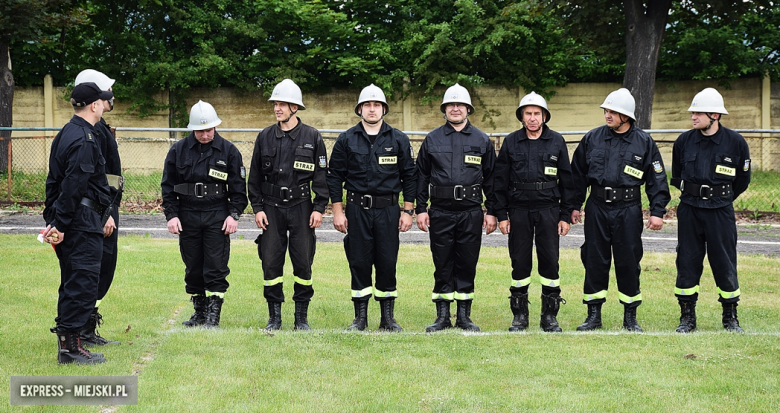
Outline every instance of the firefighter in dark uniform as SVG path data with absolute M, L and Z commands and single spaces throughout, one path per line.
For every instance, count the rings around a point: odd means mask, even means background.
M 220 136 L 214 128 L 222 123 L 212 105 L 199 100 L 191 109 L 188 129 L 194 131 L 173 145 L 166 157 L 161 185 L 164 211 L 167 221 L 168 232 L 179 235 L 179 245 L 185 268 L 186 293 L 190 294 L 195 312 L 183 325 L 190 327 L 202 325 L 213 328 L 219 325 L 224 296 L 229 284 L 226 278 L 229 273 L 228 262 L 230 254 L 230 234 L 236 233 L 240 216 L 248 203 L 246 194 L 245 171 L 240 152 L 233 144 Z
M 356 115 L 361 116 L 361 122 L 339 135 L 332 151 L 327 180 L 333 211 L 333 222 L 335 229 L 345 234 L 344 246 L 351 273 L 351 293 L 355 311 L 355 318 L 347 330 L 363 331 L 367 326 L 367 312 L 369 300 L 373 296 L 380 303 L 381 311 L 380 330 L 401 332 L 401 328 L 394 318 L 394 302 L 398 295 L 396 285 L 396 268 L 399 246 L 399 231 L 406 232 L 411 228 L 417 184 L 413 153 L 408 136 L 384 122 L 383 117 L 389 110 L 383 90 L 372 84 L 361 91 L 355 110 Z M 404 210 L 399 209 L 398 194 L 403 191 Z M 376 283 L 372 284 L 372 267 L 376 273 Z M 346 189 L 346 209 L 343 204 L 343 189 Z
M 743 332 L 737 318 L 737 304 L 740 299 L 740 290 L 737 275 L 737 257 L 736 253 L 737 233 L 733 205 L 734 200 L 747 189 L 751 178 L 749 147 L 742 136 L 720 124 L 721 117 L 727 114 L 722 96 L 714 88 L 706 88 L 696 95 L 688 111 L 692 113 L 693 129 L 680 135 L 674 144 L 672 162 L 672 185 L 682 190 L 677 213 L 678 220 L 677 275 L 675 291 L 681 310 L 680 324 L 676 331 L 684 334 L 696 330 L 696 315 L 695 310 L 703 268 L 704 255 L 708 257 L 723 309 L 722 322 L 724 328 L 733 332 Z
M 280 330 L 282 325 L 281 306 L 284 301 L 283 282 L 283 271 L 288 244 L 294 275 L 294 329 L 299 330 L 309 330 L 307 315 L 309 303 L 313 295 L 312 278 L 312 264 L 316 243 L 315 228 L 320 227 L 329 196 L 326 180 L 327 172 L 327 159 L 326 150 L 321 134 L 314 128 L 304 124 L 296 114 L 298 110 L 305 110 L 300 89 L 291 79 L 285 79 L 274 88 L 270 101 L 274 101 L 274 112 L 278 122 L 259 133 L 255 142 L 248 183 L 249 198 L 254 212 L 256 225 L 264 230 L 256 239 L 264 276 L 264 295 L 268 303 L 269 315 L 267 330 Z M 315 198 L 312 203 L 312 191 Z
M 118 243 L 119 207 L 121 202 L 123 182 L 121 164 L 117 144 L 110 127 L 102 116 L 94 127 L 105 161 L 105 168 L 111 192 L 110 195 L 111 203 L 104 212 L 105 222 L 103 229 L 104 237 L 98 292 L 98 297 L 93 311 L 85 327 L 80 333 L 82 345 L 89 346 L 99 346 L 111 344 L 119 344 L 119 341 L 109 340 L 103 337 L 98 333 L 97 328 L 102 322 L 103 318 L 98 309 L 103 299 L 106 295 L 113 281 L 117 262 Z M 111 91 L 115 80 L 100 72 L 92 69 L 86 69 L 78 74 L 75 81 L 76 85 L 89 82 L 95 83 L 102 91 Z M 113 111 L 114 99 L 104 101 L 104 113 Z
M 56 321 L 56 326 L 50 330 L 58 335 L 58 361 L 63 364 L 70 363 L 89 364 L 106 362 L 102 353 L 92 353 L 82 347 L 79 332 L 83 330 L 93 312 L 98 295 L 98 287 L 103 244 L 103 212 L 110 202 L 110 191 L 106 177 L 105 162 L 94 127 L 102 115 L 105 103 L 113 98 L 112 92 L 101 90 L 95 83 L 87 82 L 76 86 L 71 93 L 71 103 L 74 107 L 75 114 L 56 136 L 52 144 L 46 187 L 45 209 L 43 215 L 47 226 L 43 234 L 43 239 L 54 245 L 60 265 L 61 275 Z
M 649 202 L 650 216 L 646 228 L 659 231 L 663 225 L 663 219 L 670 196 L 662 158 L 651 136 L 634 125 L 634 98 L 627 89 L 622 88 L 609 94 L 602 105 L 606 124 L 590 131 L 584 136 L 574 153 L 572 162 L 575 190 L 571 223 L 575 224 L 580 221 L 580 208 L 585 200 L 586 190 L 590 186 L 590 194 L 585 210 L 585 241 L 580 251 L 585 273 L 583 302 L 588 305 L 588 314 L 584 323 L 577 327 L 580 332 L 601 328 L 601 306 L 606 301 L 609 274 L 613 253 L 619 300 L 624 306 L 623 329 L 635 332 L 642 332 L 636 318 L 637 307 L 643 302 L 640 287 L 640 264 L 643 254 L 641 235 L 643 219 L 640 188 L 643 183 Z
M 514 317 L 508 331 L 521 331 L 527 329 L 529 323 L 528 294 L 531 277 L 533 249 L 536 245 L 540 282 L 542 287 L 540 328 L 547 332 L 562 332 L 556 318 L 561 304 L 566 302 L 560 295 L 559 258 L 559 237 L 567 234 L 570 228 L 571 201 L 560 201 L 573 194 L 572 172 L 566 142 L 562 136 L 547 126 L 551 116 L 544 97 L 532 92 L 521 99 L 516 115 L 523 128 L 508 135 L 503 142 L 496 162 L 494 188 L 497 204 L 496 208 L 501 232 L 509 235 L 509 253 L 512 263 L 512 283 L 510 287 L 510 308 Z
M 470 123 L 467 117 L 474 111 L 468 90 L 456 83 L 446 91 L 440 109 L 447 123 L 429 132 L 422 144 L 417 159 L 418 178 L 416 207 L 418 228 L 430 234 L 431 250 L 435 269 L 432 299 L 436 306 L 437 317 L 432 325 L 426 327 L 426 332 L 434 332 L 453 327 L 450 320 L 450 305 L 453 300 L 457 302 L 456 327 L 471 331 L 481 331 L 470 317 L 475 288 L 474 284 L 483 228 L 488 235 L 496 229 L 496 213 L 493 209 L 493 170 L 496 156 L 494 146 L 488 136 Z M 486 200 L 487 216 L 482 211 L 483 191 Z

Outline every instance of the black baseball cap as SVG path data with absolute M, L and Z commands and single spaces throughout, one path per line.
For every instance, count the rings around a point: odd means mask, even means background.
M 111 91 L 102 91 L 95 83 L 89 82 L 87 83 L 81 83 L 74 88 L 71 94 L 71 102 L 74 107 L 84 107 L 98 100 L 111 100 L 114 96 Z

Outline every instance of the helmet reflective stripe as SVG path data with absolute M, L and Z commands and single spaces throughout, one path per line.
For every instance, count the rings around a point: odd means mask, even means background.
M 642 297 L 641 293 L 635 296 L 631 297 L 619 292 L 618 295 L 619 300 L 624 303 L 628 303 L 628 304 L 640 301 L 642 301 Z
M 695 96 L 688 110 L 689 112 L 716 113 L 728 115 L 724 105 L 724 101 L 722 96 L 715 88 L 705 88 Z
M 440 106 L 441 113 L 445 113 L 445 108 L 447 104 L 452 103 L 460 103 L 465 104 L 468 108 L 468 114 L 470 115 L 474 112 L 474 108 L 471 101 L 470 95 L 466 88 L 456 83 L 456 84 L 447 89 L 444 95 L 442 103 Z
M 614 91 L 608 95 L 604 102 L 600 107 L 606 109 L 625 115 L 636 121 L 636 118 L 634 114 L 635 108 L 635 100 L 627 88 L 621 88 L 615 91 Z
M 115 82 L 115 79 L 111 79 L 106 75 L 101 72 L 91 69 L 86 69 L 78 74 L 75 80 L 75 84 L 76 86 L 82 83 L 95 83 L 100 89 L 104 91 L 108 91 L 112 86 Z
M 199 100 L 196 104 L 192 106 L 190 113 L 190 120 L 188 126 L 188 130 L 205 130 L 213 128 L 219 125 L 222 121 L 218 117 L 216 112 L 213 106 L 206 102 Z
M 540 95 L 532 91 L 532 92 L 524 96 L 520 101 L 518 109 L 516 111 L 516 116 L 518 120 L 522 122 L 522 111 L 525 106 L 537 106 L 543 109 L 543 111 L 546 115 L 546 119 L 541 123 L 548 123 L 551 117 L 551 114 L 548 108 L 546 100 Z
M 357 116 L 361 116 L 359 109 L 363 104 L 363 103 L 373 101 L 382 103 L 384 108 L 384 116 L 389 112 L 389 107 L 387 103 L 385 95 L 381 88 L 377 87 L 373 83 L 361 90 L 359 98 L 354 111 Z
M 269 100 L 270 101 L 278 101 L 299 106 L 299 110 L 305 110 L 305 107 L 302 101 L 302 93 L 300 88 L 290 79 L 285 79 L 276 85 Z

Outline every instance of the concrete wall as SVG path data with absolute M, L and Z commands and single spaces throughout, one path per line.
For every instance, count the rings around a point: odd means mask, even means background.
M 657 82 L 652 123 L 652 129 L 690 129 L 690 116 L 687 110 L 694 95 L 706 87 L 716 87 L 723 95 L 730 114 L 723 119 L 724 126 L 736 129 L 759 128 L 780 129 L 780 83 L 771 84 L 767 79 L 741 79 L 730 82 L 728 89 L 713 82 L 697 81 L 675 82 Z M 557 131 L 586 131 L 604 124 L 603 111 L 599 107 L 606 96 L 620 84 L 573 84 L 555 89 L 555 95 L 548 101 L 552 116 L 549 126 Z M 261 93 L 229 89 L 193 89 L 188 94 L 187 107 L 201 99 L 213 104 L 223 122 L 217 129 L 240 128 L 263 128 L 275 122 L 271 103 Z M 14 100 L 14 127 L 59 127 L 66 123 L 73 113 L 64 88 L 54 87 L 48 79 L 44 87 L 16 88 Z M 470 90 L 476 111 L 470 119 L 478 127 L 487 133 L 507 133 L 520 128 L 514 112 L 525 90 L 486 86 Z M 298 113 L 304 122 L 319 129 L 347 129 L 359 122 L 354 110 L 359 91 L 334 90 L 326 94 L 304 94 L 303 101 L 307 109 Z M 118 131 L 123 167 L 134 172 L 148 172 L 159 171 L 170 144 L 167 132 Z M 386 121 L 394 127 L 407 131 L 428 131 L 443 124 L 438 100 L 423 105 L 417 97 L 410 97 L 403 101 L 391 101 Z M 47 163 L 50 139 L 14 140 L 14 167 L 23 170 L 41 170 Z M 780 145 L 778 135 L 745 134 L 751 148 L 751 155 L 756 168 L 780 169 Z M 115 110 L 103 116 L 112 126 L 129 127 L 168 127 L 168 112 L 161 112 L 143 119 L 128 111 L 131 103 L 117 100 Z M 223 133 L 224 137 L 236 142 L 248 166 L 256 133 Z M 678 134 L 660 134 L 654 134 L 666 161 L 670 163 L 671 143 Z M 13 137 L 53 135 L 57 132 L 14 132 Z M 567 135 L 566 139 L 573 142 L 569 149 L 573 151 L 581 135 Z M 411 136 L 416 147 L 423 136 Z M 162 93 L 157 99 L 166 100 Z

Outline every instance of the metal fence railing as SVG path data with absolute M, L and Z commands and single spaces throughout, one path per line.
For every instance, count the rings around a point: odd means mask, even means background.
M 171 145 L 188 133 L 188 129 L 174 128 L 116 128 L 118 145 L 124 174 L 126 181 L 122 209 L 129 212 L 146 212 L 158 210 L 161 201 L 160 184 L 164 159 Z M 46 131 L 50 136 L 13 136 L 6 144 L 0 137 L 0 147 L 4 152 L 0 158 L 0 200 L 7 202 L 42 202 L 45 196 L 45 181 L 48 170 L 48 161 L 53 134 L 61 128 L 11 128 L 1 127 L 0 131 L 20 132 L 44 135 Z M 741 211 L 780 212 L 780 129 L 737 129 L 749 142 L 753 168 L 753 176 L 749 190 L 736 201 L 734 209 Z M 242 154 L 245 166 L 249 167 L 255 139 L 246 139 L 263 129 L 218 129 L 220 135 L 232 141 Z M 680 129 L 646 130 L 652 134 L 667 164 L 671 162 L 672 145 L 677 136 L 686 130 Z M 571 155 L 585 131 L 559 131 L 567 140 Z M 337 137 L 343 130 L 321 129 L 329 155 Z M 428 131 L 407 131 L 416 153 Z M 490 133 L 497 152 L 508 133 Z M 672 187 L 672 208 L 678 203 L 679 191 Z M 150 136 L 159 135 L 172 133 L 176 138 L 155 138 Z

